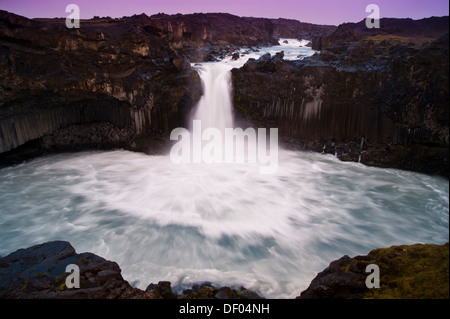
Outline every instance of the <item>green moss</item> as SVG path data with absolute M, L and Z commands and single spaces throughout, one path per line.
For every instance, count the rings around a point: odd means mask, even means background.
M 214 296 L 217 294 L 218 290 L 213 286 L 206 285 L 204 286 L 196 292 L 192 292 L 187 295 L 183 295 L 183 299 L 214 299 Z
M 377 249 L 371 252 L 368 256 L 380 269 L 380 289 L 371 289 L 364 298 L 383 299 L 449 299 L 449 247 L 448 243 L 444 245 L 424 245 L 418 244 L 410 246 L 395 246 L 383 249 Z
M 207 298 L 207 299 L 211 298 L 215 298 L 214 297 L 218 290 L 212 286 L 205 286 L 201 288 L 196 295 L 196 299 L 202 299 Z
M 234 101 L 234 106 L 238 111 L 242 113 L 246 113 L 246 109 L 243 107 L 242 102 L 242 98 L 241 96 L 237 96 Z
M 26 281 L 22 287 L 21 290 L 24 291 L 26 290 L 28 283 L 28 281 Z
M 66 290 L 67 288 L 65 283 L 63 283 L 59 286 L 59 290 L 62 291 Z

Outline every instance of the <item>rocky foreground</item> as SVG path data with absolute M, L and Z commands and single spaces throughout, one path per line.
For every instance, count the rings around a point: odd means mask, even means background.
M 391 299 L 449 299 L 449 246 L 447 242 L 445 245 L 424 245 L 420 244 L 396 246 L 372 250 L 368 255 L 351 258 L 347 255 L 333 262 L 315 277 L 308 288 L 300 294 L 299 299 Z M 380 270 L 380 288 L 367 289 L 366 284 L 366 279 L 369 273 L 365 272 L 368 264 L 376 264 Z
M 91 253 L 76 253 L 70 243 L 62 241 L 54 241 L 18 250 L 0 259 L 0 298 L 13 299 L 259 299 L 263 298 L 253 291 L 244 288 L 234 289 L 227 287 L 218 288 L 209 283 L 197 284 L 179 294 L 174 294 L 169 281 L 161 281 L 157 284 L 150 284 L 145 291 L 133 287 L 123 278 L 118 264 Z M 352 258 L 345 256 L 333 262 L 312 281 L 308 289 L 302 292 L 298 298 L 303 299 L 330 299 L 391 298 L 430 298 L 434 299 L 449 298 L 449 248 L 448 243 L 444 245 L 428 245 L 394 246 L 389 248 L 372 250 L 367 256 L 359 256 Z M 365 269 L 367 265 L 376 263 L 380 268 L 380 281 L 381 285 L 379 289 L 368 289 L 365 285 L 366 274 Z M 66 286 L 66 279 L 69 274 L 65 272 L 68 264 L 76 264 L 80 270 L 80 288 L 70 288 Z
M 150 284 L 145 291 L 133 287 L 123 279 L 120 268 L 118 264 L 91 253 L 76 253 L 74 249 L 69 242 L 59 241 L 52 241 L 25 249 L 20 249 L 0 259 L 0 298 L 36 299 L 118 299 L 173 299 L 177 298 L 190 299 L 214 298 L 219 299 L 261 299 L 255 292 L 242 288 L 238 290 L 227 287 L 217 288 L 207 282 L 195 285 L 190 289 L 184 291 L 179 295 L 175 295 L 171 288 L 171 283 L 167 281 L 161 281 L 157 284 Z M 80 289 L 74 288 L 69 289 L 66 285 L 66 277 L 70 274 L 65 272 L 68 264 L 76 264 L 80 271 Z

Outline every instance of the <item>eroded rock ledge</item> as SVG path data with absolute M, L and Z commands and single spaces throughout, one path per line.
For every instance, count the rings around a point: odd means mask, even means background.
M 207 282 L 195 285 L 179 294 L 174 294 L 169 281 L 161 281 L 157 284 L 150 284 L 145 291 L 132 287 L 121 275 L 121 270 L 118 264 L 91 253 L 77 253 L 68 241 L 54 241 L 18 250 L 0 259 L 0 298 L 13 299 L 259 299 L 263 298 L 253 291 L 244 288 L 216 287 Z M 444 245 L 420 244 L 405 246 L 397 246 L 373 250 L 366 256 L 357 256 L 353 258 L 344 256 L 338 260 L 331 262 L 330 266 L 316 276 L 307 289 L 301 293 L 298 299 L 350 299 L 373 298 L 429 298 L 434 299 L 449 298 L 449 243 Z M 380 289 L 368 289 L 364 283 L 368 275 L 365 270 L 368 264 L 377 264 L 380 269 Z M 65 282 L 68 275 L 65 271 L 68 264 L 76 264 L 80 269 L 80 289 L 67 289 Z

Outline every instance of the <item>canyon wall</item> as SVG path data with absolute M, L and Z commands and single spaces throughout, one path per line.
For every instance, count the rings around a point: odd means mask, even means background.
M 233 70 L 234 103 L 236 115 L 255 124 L 267 127 L 278 127 L 285 146 L 334 154 L 342 160 L 359 161 L 368 165 L 398 168 L 448 176 L 448 147 L 449 143 L 448 114 L 448 34 L 431 43 L 426 43 L 419 47 L 414 44 L 400 45 L 385 40 L 377 42 L 370 40 L 338 45 L 298 62 L 284 61 L 281 54 L 271 57 L 265 56 L 256 61 L 251 59 L 243 68 Z
M 185 126 L 189 115 L 202 93 L 201 83 L 198 74 L 190 68 L 190 63 L 213 59 L 219 55 L 233 52 L 237 47 L 276 44 L 279 36 L 306 35 L 310 36 L 335 27 L 313 25 L 285 19 L 242 18 L 228 14 L 156 15 L 150 17 L 145 14 L 113 19 L 108 17 L 81 21 L 81 29 L 68 29 L 65 25 L 65 19 L 29 19 L 0 10 L 0 154 L 3 159 L 18 161 L 27 156 L 35 156 L 45 151 L 119 147 L 131 150 L 151 153 L 160 151 L 156 144 L 164 142 L 173 128 Z
M 50 151 L 65 150 L 121 148 L 158 154 L 167 141 L 170 132 L 174 127 L 186 126 L 188 118 L 202 93 L 201 80 L 190 63 L 217 59 L 242 47 L 276 44 L 279 37 L 309 38 L 321 52 L 297 62 L 284 61 L 281 54 L 250 61 L 240 70 L 233 70 L 234 103 L 236 116 L 260 127 L 278 127 L 284 146 L 334 154 L 343 160 L 360 161 L 368 165 L 400 168 L 448 176 L 448 17 L 418 20 L 402 19 L 382 19 L 380 31 L 364 29 L 363 22 L 338 26 L 321 26 L 285 19 L 244 18 L 222 13 L 182 15 L 137 15 L 118 19 L 102 18 L 81 21 L 81 29 L 66 29 L 65 19 L 28 19 L 0 10 L 0 161 L 18 161 Z
M 279 38 L 288 38 L 311 39 L 335 30 L 336 26 L 319 25 L 288 19 L 270 19 L 264 18 L 242 17 L 224 13 L 196 13 L 184 15 L 172 15 L 160 14 L 149 16 L 141 15 L 146 24 L 150 24 L 154 27 L 167 35 L 172 45 L 180 54 L 185 55 L 196 61 L 208 59 L 209 54 L 231 53 L 238 47 L 254 47 L 272 45 L 277 45 Z

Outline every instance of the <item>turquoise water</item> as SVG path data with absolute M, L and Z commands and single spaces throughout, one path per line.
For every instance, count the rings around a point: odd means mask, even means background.
M 403 244 L 447 242 L 449 237 L 449 185 L 446 179 L 397 170 L 368 167 L 358 163 L 344 163 L 329 155 L 279 150 L 279 170 L 273 175 L 259 174 L 257 164 L 173 164 L 167 156 L 152 156 L 120 150 L 107 152 L 89 152 L 48 156 L 0 170 L 0 255 L 5 255 L 17 249 L 52 240 L 69 240 L 78 252 L 92 252 L 117 262 L 122 267 L 122 275 L 133 285 L 143 289 L 151 282 L 169 280 L 178 291 L 196 282 L 209 281 L 217 285 L 246 286 L 269 298 L 290 298 L 296 296 L 309 285 L 310 281 L 333 260 L 345 254 L 352 256 L 366 253 L 375 248 Z

